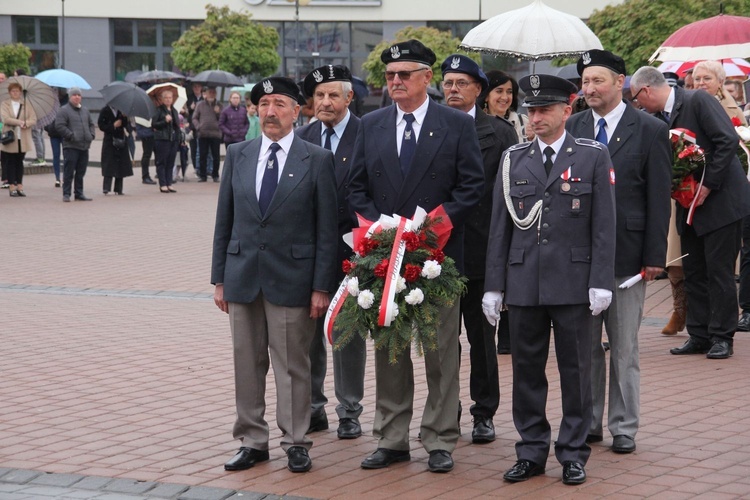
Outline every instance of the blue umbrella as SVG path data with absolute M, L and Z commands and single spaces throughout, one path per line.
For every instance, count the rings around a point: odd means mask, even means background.
M 72 87 L 78 87 L 85 90 L 92 88 L 85 79 L 79 75 L 70 71 L 62 69 L 51 69 L 39 73 L 34 77 L 50 86 L 64 88 L 68 89 Z

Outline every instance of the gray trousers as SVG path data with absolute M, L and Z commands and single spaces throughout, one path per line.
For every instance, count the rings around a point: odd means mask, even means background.
M 32 139 L 35 149 L 37 159 L 44 159 L 45 155 L 44 130 L 40 128 L 32 128 Z
M 276 389 L 276 416 L 278 426 L 282 433 L 281 446 L 285 452 L 291 446 L 301 446 L 309 450 L 313 442 L 305 436 L 310 422 L 310 372 L 309 349 L 315 321 L 309 318 L 309 307 L 283 307 L 270 304 L 261 294 L 253 303 L 229 303 L 229 317 L 234 349 L 235 385 L 237 416 L 232 435 L 241 441 L 243 446 L 261 450 L 268 450 L 269 428 L 264 416 L 266 407 L 265 399 L 266 379 L 270 362 L 273 366 Z
M 592 337 L 592 373 L 591 382 L 593 405 L 593 419 L 591 423 L 590 434 L 603 435 L 603 415 L 605 404 L 605 393 L 607 374 L 607 363 L 602 343 L 602 326 L 605 326 L 610 348 L 609 373 L 608 430 L 612 436 L 625 435 L 634 439 L 639 427 L 640 399 L 640 378 L 638 333 L 642 319 L 646 287 L 646 281 L 641 281 L 629 289 L 619 290 L 619 285 L 631 276 L 616 277 L 616 284 L 612 302 L 608 309 L 594 318 L 594 333 Z
M 355 336 L 343 349 L 333 351 L 334 388 L 337 401 L 336 411 L 339 419 L 346 418 L 358 418 L 364 409 L 360 403 L 364 395 L 364 378 L 366 362 L 366 344 L 364 339 L 359 336 Z M 328 401 L 323 390 L 327 368 L 327 339 L 323 329 L 324 317 L 316 321 L 315 337 L 310 348 L 312 389 L 312 414 L 315 418 L 325 413 L 325 405 Z M 335 342 L 337 336 L 335 330 L 333 336 Z

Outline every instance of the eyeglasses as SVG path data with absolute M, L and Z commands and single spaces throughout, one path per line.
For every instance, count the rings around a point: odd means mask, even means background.
M 464 80 L 458 80 L 456 81 L 443 81 L 442 84 L 443 89 L 449 90 L 455 86 L 460 90 L 464 90 L 471 84 L 476 82 Z
M 393 81 L 397 74 L 401 81 L 408 81 L 411 77 L 413 73 L 420 71 L 426 70 L 428 68 L 419 68 L 414 70 L 394 71 L 385 71 L 385 77 L 387 81 Z
M 641 92 L 645 89 L 649 87 L 650 86 L 644 86 L 632 97 L 631 101 L 633 102 L 637 102 L 638 97 Z

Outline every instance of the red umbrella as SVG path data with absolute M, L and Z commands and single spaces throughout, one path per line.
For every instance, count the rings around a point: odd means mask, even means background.
M 656 51 L 651 57 L 650 61 L 656 60 L 663 61 L 716 60 L 728 59 L 737 57 L 742 58 L 750 56 L 750 17 L 733 16 L 722 14 L 689 24 L 679 29 L 668 38 Z
M 730 77 L 750 75 L 750 63 L 743 59 L 739 58 L 733 58 L 721 61 L 727 76 Z M 676 73 L 679 77 L 684 77 L 686 71 L 694 67 L 699 61 L 665 61 L 657 69 L 661 72 L 671 72 Z

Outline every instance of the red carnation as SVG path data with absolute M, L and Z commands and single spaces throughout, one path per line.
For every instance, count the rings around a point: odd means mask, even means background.
M 436 261 L 440 264 L 442 264 L 445 259 L 445 255 L 443 251 L 440 249 L 435 248 L 431 252 L 431 256 L 430 254 L 431 259 Z
M 415 251 L 419 249 L 421 244 L 420 237 L 416 233 L 412 232 L 404 232 L 401 239 L 405 242 L 407 251 L 411 252 Z
M 376 265 L 373 272 L 376 277 L 385 278 L 387 274 L 388 270 L 388 266 L 389 264 L 388 259 L 384 259 Z
M 736 127 L 741 126 L 742 124 L 739 118 L 735 116 L 736 117 L 731 117 L 732 124 Z
M 344 260 L 342 263 L 342 269 L 345 274 L 349 274 L 356 266 L 356 265 L 353 261 L 349 260 Z
M 361 256 L 365 256 L 378 246 L 378 244 L 375 240 L 366 237 L 361 239 L 356 250 Z
M 418 280 L 421 274 L 422 268 L 419 266 L 411 264 L 406 264 L 404 271 L 404 275 L 405 281 L 410 282 L 414 282 Z

